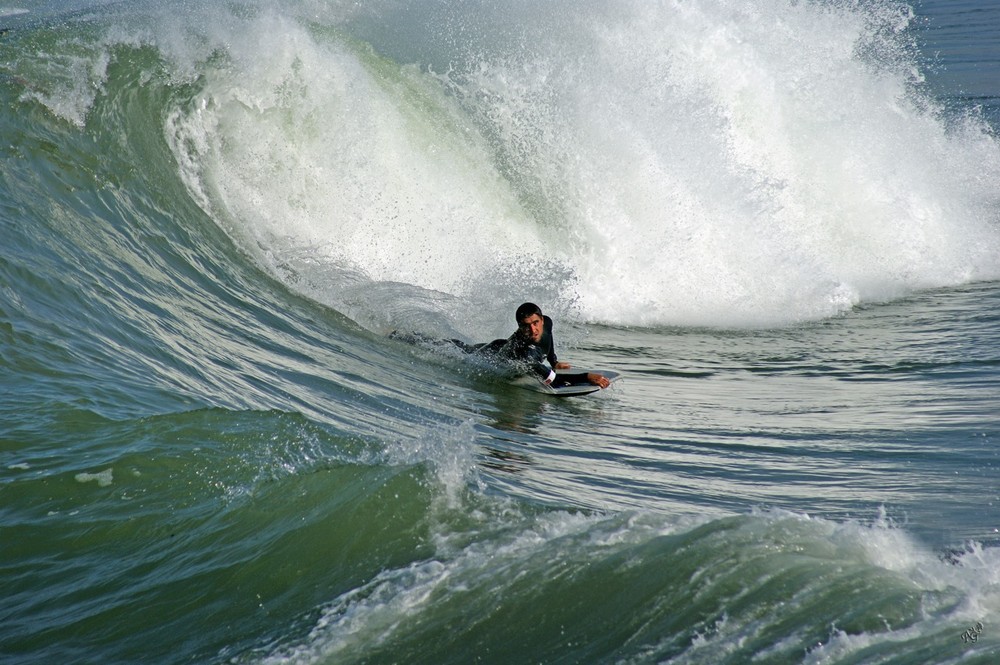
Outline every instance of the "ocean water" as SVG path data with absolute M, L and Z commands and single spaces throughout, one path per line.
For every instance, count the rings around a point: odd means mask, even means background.
M 998 663 L 1000 647 L 1000 8 L 970 0 L 687 0 L 268 2 L 26 2 L 0 4 L 0 663 Z M 625 374 L 609 391 L 563 401 L 525 391 L 457 355 L 387 339 L 393 329 L 480 342 L 511 333 L 514 307 L 531 299 L 553 317 L 559 359 Z

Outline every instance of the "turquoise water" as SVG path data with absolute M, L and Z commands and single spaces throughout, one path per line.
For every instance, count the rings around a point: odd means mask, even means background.
M 692 2 L 479 3 L 25 4 L 0 8 L 0 134 L 0 662 L 202 663 L 993 663 L 1000 651 L 1000 460 L 1000 241 L 996 85 L 1000 12 L 971 3 Z M 562 401 L 522 390 L 463 358 L 386 339 L 393 328 L 478 341 L 510 334 L 514 307 L 533 299 L 555 318 L 560 359 L 624 372 L 610 391 Z

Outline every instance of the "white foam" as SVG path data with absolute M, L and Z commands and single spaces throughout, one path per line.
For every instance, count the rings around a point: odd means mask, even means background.
M 585 317 L 617 323 L 765 324 L 829 316 L 862 301 L 889 299 L 915 289 L 998 276 L 995 197 L 988 184 L 1000 170 L 1000 150 L 978 123 L 949 128 L 912 89 L 919 77 L 905 53 L 881 35 L 904 28 L 909 16 L 782 1 L 736 5 L 708 0 L 688 3 L 616 3 L 615 12 L 586 17 L 571 46 L 553 45 L 546 67 L 499 63 L 473 85 L 491 88 L 489 115 L 498 107 L 529 108 L 524 99 L 544 96 L 559 112 L 543 109 L 531 118 L 550 139 L 534 146 L 524 162 L 559 160 L 561 189 L 572 262 L 578 269 L 579 305 Z M 859 54 L 866 46 L 888 58 L 877 64 Z M 538 75 L 563 69 L 560 76 Z
M 517 579 L 531 562 L 552 560 L 551 543 L 558 538 L 580 536 L 605 525 L 605 519 L 566 513 L 553 513 L 529 522 L 524 529 L 505 536 L 498 542 L 470 543 L 458 533 L 458 546 L 453 549 L 443 542 L 437 543 L 444 556 L 414 563 L 404 568 L 383 571 L 368 583 L 337 598 L 328 604 L 305 642 L 290 648 L 279 649 L 263 658 L 262 663 L 305 663 L 326 662 L 356 650 L 367 650 L 397 638 L 397 633 L 410 629 L 409 623 L 442 602 L 453 603 L 455 598 L 469 592 L 481 592 L 483 587 L 502 589 Z M 617 520 L 610 519 L 616 532 L 620 526 Z M 515 511 L 504 516 L 512 518 Z
M 205 70 L 205 90 L 195 106 L 174 112 L 166 131 L 188 183 L 207 209 L 269 268 L 291 285 L 363 319 L 365 309 L 385 310 L 393 303 L 365 303 L 366 286 L 399 284 L 455 297 L 471 305 L 532 300 L 537 292 L 573 305 L 580 318 L 617 324 L 759 326 L 832 316 L 862 302 L 888 300 L 919 289 L 1000 277 L 1000 234 L 993 183 L 1000 179 L 1000 149 L 981 121 L 946 122 L 936 105 L 920 93 L 921 73 L 904 37 L 912 16 L 903 5 L 806 3 L 784 0 L 737 4 L 715 0 L 655 2 L 587 2 L 572 12 L 553 12 L 514 0 L 480 23 L 458 17 L 423 34 L 426 52 L 412 56 L 452 64 L 445 74 L 393 62 L 338 31 L 313 31 L 281 11 L 216 27 L 211 38 L 226 55 L 225 65 Z M 421 17 L 389 12 L 384 20 L 410 21 Z M 393 297 L 421 299 L 398 289 Z
M 101 487 L 105 487 L 110 486 L 113 482 L 113 468 L 109 468 L 105 470 L 97 473 L 80 473 L 75 475 L 75 480 L 81 483 L 96 482 Z
M 248 240 L 256 254 L 277 271 L 306 247 L 308 260 L 372 282 L 396 282 L 455 293 L 507 255 L 529 256 L 544 245 L 537 230 L 518 210 L 515 194 L 496 172 L 480 139 L 438 87 L 413 68 L 398 68 L 353 42 L 319 41 L 292 21 L 273 16 L 252 26 L 251 35 L 239 35 L 230 54 L 238 67 L 212 75 L 195 112 L 172 119 L 168 134 L 202 200 Z
M 746 653 L 748 639 L 760 643 L 762 634 L 780 629 L 781 638 L 754 654 L 758 660 L 795 658 L 812 663 L 838 662 L 867 652 L 890 653 L 897 644 L 908 650 L 951 644 L 962 649 L 959 625 L 974 627 L 996 613 L 996 549 L 973 547 L 955 563 L 945 561 L 881 518 L 870 524 L 832 521 L 779 510 L 759 510 L 752 516 L 716 524 L 708 517 L 675 518 L 653 514 L 598 516 L 553 512 L 530 517 L 512 506 L 506 512 L 499 505 L 491 515 L 469 514 L 466 529 L 478 521 L 484 534 L 472 539 L 467 531 L 435 533 L 435 556 L 379 575 L 328 603 L 307 638 L 297 644 L 280 647 L 262 657 L 262 662 L 326 662 L 406 640 L 407 634 L 444 619 L 435 612 L 474 612 L 484 622 L 490 611 L 484 599 L 502 597 L 506 603 L 534 603 L 538 597 L 514 593 L 526 576 L 536 576 L 538 585 L 552 584 L 550 562 L 561 562 L 557 572 L 570 578 L 589 574 L 591 564 L 617 560 L 621 554 L 630 553 L 624 566 L 660 566 L 663 560 L 650 554 L 706 557 L 690 581 L 676 580 L 698 597 L 719 593 L 718 601 L 727 605 L 716 615 L 693 620 L 690 646 L 677 655 L 677 634 L 656 635 L 646 647 L 649 656 L 674 653 L 672 662 L 701 662 L 723 654 Z M 815 629 L 813 611 L 826 611 L 825 584 L 843 584 L 858 573 L 924 599 L 893 621 L 890 617 L 870 630 L 823 625 L 822 639 L 803 650 L 803 630 Z M 641 603 L 629 610 L 629 598 L 613 598 L 626 621 L 638 619 L 628 612 L 650 609 Z M 851 598 L 841 598 L 844 623 L 856 621 Z M 742 591 L 733 588 L 733 567 L 742 568 Z M 684 533 L 677 541 L 659 536 Z M 804 566 L 812 567 L 812 576 L 803 576 Z M 664 593 L 684 593 L 672 587 Z M 983 642 L 992 637 L 984 631 Z

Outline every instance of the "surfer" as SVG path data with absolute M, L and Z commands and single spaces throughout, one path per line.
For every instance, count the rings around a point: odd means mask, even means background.
M 518 328 L 510 337 L 481 344 L 469 345 L 457 340 L 450 340 L 464 351 L 507 363 L 524 366 L 543 383 L 555 387 L 590 384 L 603 388 L 609 387 L 609 380 L 601 374 L 585 372 L 571 373 L 556 371 L 570 369 L 571 365 L 557 360 L 552 333 L 553 323 L 551 318 L 543 314 L 539 306 L 533 303 L 524 303 L 514 312 Z
M 610 385 L 609 379 L 599 373 L 587 372 L 570 373 L 562 371 L 572 368 L 568 363 L 557 361 L 552 333 L 553 323 L 551 318 L 543 314 L 539 306 L 533 303 L 524 303 L 514 312 L 518 328 L 511 336 L 480 344 L 468 344 L 458 339 L 438 340 L 428 338 L 418 333 L 401 334 L 396 331 L 390 332 L 389 337 L 410 343 L 453 344 L 465 353 L 477 355 L 496 363 L 518 366 L 537 377 L 544 384 L 555 388 L 577 385 L 595 385 L 602 389 Z

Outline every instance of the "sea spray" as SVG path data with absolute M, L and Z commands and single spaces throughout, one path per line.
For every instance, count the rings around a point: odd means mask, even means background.
M 133 49 L 152 49 L 162 60 L 142 80 L 172 89 L 172 107 L 163 110 L 163 131 L 190 194 L 260 265 L 294 288 L 379 331 L 412 322 L 405 316 L 391 321 L 383 312 L 409 309 L 420 320 L 427 293 L 451 298 L 449 331 L 480 338 L 502 319 L 479 323 L 484 302 L 505 309 L 527 299 L 541 300 L 578 319 L 621 325 L 761 326 L 825 318 L 864 303 L 895 299 L 917 290 L 1000 277 L 1000 239 L 992 184 L 1000 175 L 1000 151 L 987 126 L 973 115 L 948 114 L 923 88 L 923 62 L 913 46 L 913 11 L 898 2 L 820 3 L 777 0 L 750 5 L 700 0 L 693 2 L 587 2 L 568 13 L 513 0 L 496 7 L 446 2 L 424 7 L 374 4 L 363 9 L 337 5 L 317 18 L 308 5 L 256 5 L 239 10 L 188 5 L 180 15 L 149 7 L 110 29 L 88 26 L 92 40 L 49 67 L 19 55 L 19 69 L 30 77 L 25 94 L 81 128 L 105 85 L 109 67 Z M 54 30 L 43 54 L 69 38 Z
M 996 277 L 997 226 L 983 172 L 998 173 L 998 148 L 982 124 L 948 125 L 920 87 L 919 64 L 908 47 L 908 7 L 876 3 L 872 6 L 774 2 L 740 6 L 718 2 L 690 3 L 617 3 L 610 9 L 557 20 L 545 44 L 532 44 L 528 55 L 479 60 L 450 78 L 515 172 L 558 219 L 564 238 L 576 276 L 577 305 L 584 318 L 618 324 L 665 324 L 762 325 L 830 316 L 862 302 L 888 300 L 916 289 Z
M 425 61 L 395 63 L 377 54 L 400 47 L 359 43 L 336 31 L 313 32 L 286 18 L 250 24 L 250 33 L 280 37 L 266 62 L 241 58 L 209 77 L 198 111 L 174 123 L 198 141 L 174 141 L 181 162 L 194 164 L 219 217 L 246 233 L 272 269 L 315 296 L 363 320 L 393 304 L 342 299 L 339 284 L 309 278 L 328 263 L 371 284 L 396 283 L 457 296 L 460 318 L 472 319 L 482 301 L 512 303 L 542 288 L 550 300 L 569 302 L 576 317 L 616 324 L 766 325 L 832 316 L 863 302 L 888 300 L 918 289 L 996 277 L 998 233 L 985 174 L 1000 173 L 1000 153 L 981 122 L 948 123 L 925 93 L 908 32 L 911 13 L 890 2 L 870 6 L 775 2 L 739 7 L 707 0 L 694 3 L 589 3 L 572 15 L 538 11 L 538 25 L 509 24 L 475 48 L 456 38 L 474 39 L 485 26 L 464 18 L 466 8 L 448 5 L 454 19 L 426 34 L 408 55 Z M 390 20 L 428 20 L 441 8 L 426 13 L 390 13 Z M 529 9 L 496 20 L 524 21 Z M 544 268 L 525 281 L 524 265 Z M 192 157 L 184 145 L 204 146 Z

